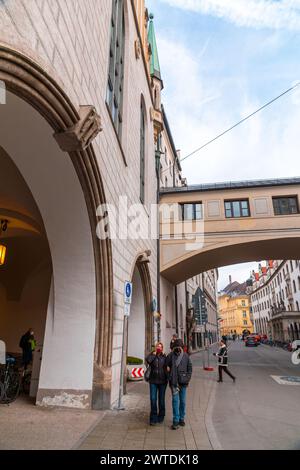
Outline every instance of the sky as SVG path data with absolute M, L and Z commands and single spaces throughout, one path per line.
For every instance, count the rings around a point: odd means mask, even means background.
M 292 86 L 300 80 L 300 0 L 146 0 L 147 7 L 154 16 L 162 77 L 164 82 L 163 100 L 171 127 L 176 147 L 181 150 L 181 159 L 185 156 Z M 300 176 L 300 86 L 248 121 L 182 163 L 184 174 L 190 184 L 251 179 Z M 235 280 L 242 282 L 248 277 L 251 270 L 257 267 L 256 263 L 220 269 L 220 288 L 225 286 L 230 272 L 234 273 Z

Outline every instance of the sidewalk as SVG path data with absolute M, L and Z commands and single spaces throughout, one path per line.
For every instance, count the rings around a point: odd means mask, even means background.
M 0 450 L 69 450 L 74 446 L 83 435 L 87 435 L 99 420 L 104 416 L 105 412 L 101 411 L 82 410 L 57 408 L 42 408 L 34 405 L 34 400 L 24 396 L 20 396 L 15 402 L 10 405 L 0 405 Z
M 149 426 L 149 411 L 150 405 L 149 386 L 146 382 L 128 383 L 127 394 L 123 399 L 125 411 L 107 411 L 103 418 L 86 438 L 82 439 L 75 448 L 83 450 L 200 450 L 211 450 L 215 448 L 214 441 L 214 432 L 211 424 L 212 402 L 214 395 L 216 376 L 215 372 L 204 372 L 200 364 L 200 354 L 193 358 L 193 378 L 187 394 L 187 407 L 186 426 L 175 431 L 170 429 L 172 423 L 171 396 L 169 386 L 166 393 L 166 402 L 167 414 L 164 424 L 153 426 Z

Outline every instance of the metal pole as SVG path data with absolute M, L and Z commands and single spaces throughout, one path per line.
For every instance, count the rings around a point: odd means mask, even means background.
M 122 404 L 122 400 L 124 383 L 124 369 L 125 363 L 124 359 L 125 347 L 125 339 L 127 328 L 127 316 L 124 315 L 123 326 L 123 333 L 122 350 L 121 361 L 120 382 L 119 395 L 118 406 L 116 409 L 120 411 L 125 410 L 125 408 Z

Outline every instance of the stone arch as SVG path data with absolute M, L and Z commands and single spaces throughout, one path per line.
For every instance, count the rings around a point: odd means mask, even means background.
M 5 83 L 6 89 L 26 102 L 37 111 L 48 122 L 61 149 L 69 154 L 83 192 L 89 219 L 95 263 L 96 305 L 96 325 L 94 363 L 94 380 L 92 401 L 95 408 L 106 407 L 110 405 L 111 361 L 112 357 L 113 302 L 112 297 L 113 288 L 112 253 L 110 240 L 99 240 L 96 235 L 96 229 L 97 221 L 95 216 L 97 207 L 105 202 L 105 193 L 96 156 L 92 144 L 93 139 L 100 129 L 99 117 L 93 107 L 85 106 L 76 109 L 67 95 L 54 79 L 38 64 L 30 58 L 6 45 L 0 44 L 0 80 Z
M 138 273 L 140 280 L 143 294 L 143 298 L 145 318 L 145 346 L 144 351 L 145 355 L 150 351 L 153 345 L 154 333 L 154 322 L 152 308 L 153 293 L 152 288 L 151 277 L 149 268 L 149 264 L 148 253 L 138 254 L 134 262 L 131 274 L 131 281 L 133 281 L 135 273 Z

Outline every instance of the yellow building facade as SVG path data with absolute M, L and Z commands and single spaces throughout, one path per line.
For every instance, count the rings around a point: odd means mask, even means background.
M 219 295 L 218 301 L 218 305 L 220 322 L 220 331 L 221 335 L 228 335 L 236 333 L 236 334 L 241 335 L 245 329 L 249 330 L 251 334 L 254 331 L 250 316 L 250 303 L 248 295 L 236 295 L 232 296 L 227 294 Z

